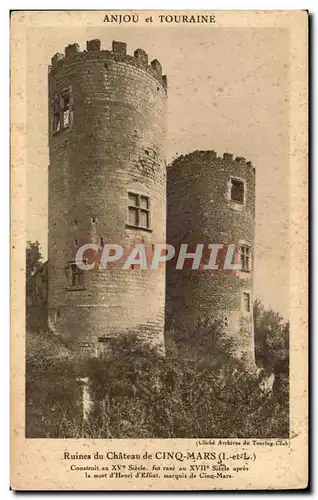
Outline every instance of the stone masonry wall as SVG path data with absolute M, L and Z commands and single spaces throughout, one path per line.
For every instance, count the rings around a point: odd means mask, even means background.
M 182 243 L 193 245 L 197 243 L 218 243 L 239 245 L 243 241 L 251 245 L 252 267 L 250 272 L 225 270 L 221 269 L 217 270 L 194 271 L 190 269 L 176 270 L 173 262 L 167 263 L 166 291 L 167 295 L 166 304 L 167 328 L 176 330 L 196 328 L 203 320 L 220 320 L 224 322 L 224 328 L 235 335 L 236 350 L 238 355 L 246 354 L 252 360 L 254 355 L 253 324 L 252 310 L 253 304 L 253 276 L 255 197 L 255 168 L 243 158 L 234 159 L 232 155 L 225 153 L 221 159 L 214 151 L 196 151 L 188 155 L 177 158 L 167 170 L 167 242 L 179 248 Z M 241 204 L 230 201 L 229 184 L 232 176 L 245 181 L 245 203 Z M 250 313 L 243 312 L 242 296 L 244 291 L 251 293 Z
M 71 127 L 53 134 L 50 120 L 49 213 L 49 288 L 48 303 L 50 328 L 76 347 L 95 347 L 99 338 L 119 334 L 125 331 L 134 331 L 163 346 L 165 273 L 163 267 L 156 271 L 144 271 L 136 267 L 130 270 L 114 269 L 102 271 L 97 269 L 85 273 L 84 286 L 70 289 L 68 263 L 73 261 L 77 248 L 86 243 L 120 243 L 130 247 L 139 242 L 152 244 L 165 242 L 166 200 L 166 170 L 163 151 L 165 133 L 166 79 L 161 73 L 160 63 L 155 60 L 148 66 L 148 55 L 141 49 L 137 49 L 133 57 L 126 54 L 126 43 L 113 42 L 113 51 L 100 50 L 100 41 L 87 41 L 87 51 L 80 52 L 77 43 L 66 47 L 64 56 L 57 54 L 53 57 L 49 75 L 49 117 L 54 97 L 66 89 L 71 89 Z M 151 221 L 150 230 L 127 228 L 128 191 L 150 197 Z

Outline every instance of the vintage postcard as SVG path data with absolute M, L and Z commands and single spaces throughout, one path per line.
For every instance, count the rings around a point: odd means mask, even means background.
M 228 490 L 305 489 L 308 483 L 308 362 L 307 329 L 308 13 L 301 11 L 15 11 L 11 19 L 12 230 L 11 451 L 11 489 L 18 490 Z

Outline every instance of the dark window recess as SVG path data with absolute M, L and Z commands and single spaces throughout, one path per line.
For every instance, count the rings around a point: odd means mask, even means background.
M 150 198 L 142 195 L 130 192 L 128 195 L 128 225 L 142 228 L 146 229 L 150 229 Z
M 53 103 L 52 110 L 52 129 L 53 133 L 54 133 L 58 132 L 61 128 L 60 112 L 59 99 L 58 99 Z
M 109 342 L 111 338 L 109 337 L 98 337 L 98 342 L 104 344 L 108 343 Z
M 244 311 L 246 312 L 250 312 L 251 308 L 250 301 L 250 294 L 247 292 L 243 292 L 243 303 Z
M 71 101 L 71 93 L 69 89 L 62 92 L 61 94 L 57 95 L 52 105 L 52 133 L 54 134 L 60 131 L 60 130 L 64 130 L 70 127 L 71 123 L 72 110 Z
M 246 245 L 241 245 L 240 248 L 240 254 L 241 270 L 246 272 L 250 272 L 251 268 L 251 250 L 250 246 Z
M 77 265 L 76 263 L 72 263 L 71 266 L 71 285 L 72 287 L 83 286 L 84 284 L 84 270 L 80 269 Z
M 238 179 L 231 178 L 231 200 L 238 203 L 244 203 L 244 182 Z

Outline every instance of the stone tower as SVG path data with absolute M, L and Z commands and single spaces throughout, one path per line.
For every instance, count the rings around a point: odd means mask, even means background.
M 88 272 L 80 271 L 74 261 L 77 249 L 83 244 L 94 243 L 100 245 L 118 243 L 130 248 L 139 243 L 151 245 L 165 242 L 166 210 L 166 170 L 164 158 L 165 117 L 167 82 L 159 62 L 155 59 L 148 65 L 148 55 L 143 49 L 136 49 L 133 56 L 126 55 L 126 43 L 113 41 L 112 50 L 101 50 L 100 40 L 87 41 L 86 50 L 80 51 L 77 43 L 65 47 L 65 54 L 54 54 L 48 75 L 49 103 L 49 242 L 48 301 L 49 327 L 76 348 L 94 349 L 99 345 L 102 350 L 109 337 L 126 332 L 135 332 L 156 344 L 163 345 L 165 274 L 164 268 L 147 272 L 134 265 L 128 270 L 117 268 L 102 270 L 96 268 Z
M 244 355 L 253 363 L 254 355 L 253 307 L 254 228 L 255 208 L 255 169 L 251 163 L 240 157 L 233 159 L 233 155 L 226 153 L 220 159 L 214 151 L 196 151 L 190 154 L 177 158 L 167 170 L 167 242 L 179 248 L 183 242 L 193 246 L 198 243 L 208 244 L 212 243 L 228 245 L 235 244 L 237 251 L 237 262 L 241 258 L 242 271 L 222 270 L 222 261 L 219 270 L 193 270 L 188 266 L 182 270 L 176 270 L 174 262 L 167 262 L 167 299 L 166 303 L 167 329 L 195 328 L 204 321 L 215 320 L 221 321 L 225 330 L 235 335 L 235 354 L 240 357 Z M 221 252 L 221 261 L 226 256 Z

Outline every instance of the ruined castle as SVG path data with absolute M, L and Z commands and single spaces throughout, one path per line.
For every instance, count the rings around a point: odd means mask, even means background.
M 64 54 L 54 54 L 48 75 L 49 137 L 49 226 L 48 279 L 48 327 L 75 347 L 100 351 L 111 336 L 132 331 L 160 346 L 164 346 L 164 329 L 194 328 L 202 318 L 220 318 L 226 330 L 235 335 L 239 352 L 253 357 L 253 264 L 255 197 L 255 169 L 251 163 L 227 153 L 220 157 L 213 151 L 197 151 L 178 158 L 170 165 L 166 166 L 164 146 L 167 80 L 157 59 L 149 63 L 147 53 L 139 48 L 131 55 L 126 54 L 126 43 L 113 41 L 112 50 L 101 50 L 100 40 L 87 41 L 86 50 L 80 51 L 78 44 L 67 45 Z M 75 264 L 74 255 L 81 245 L 92 242 L 102 245 L 109 241 L 132 246 L 137 243 L 153 245 L 167 241 L 176 246 L 185 243 L 236 243 L 239 247 L 242 269 L 238 272 L 191 272 L 187 269 L 179 271 L 168 265 L 148 272 L 134 266 L 129 270 L 99 270 L 84 274 Z

